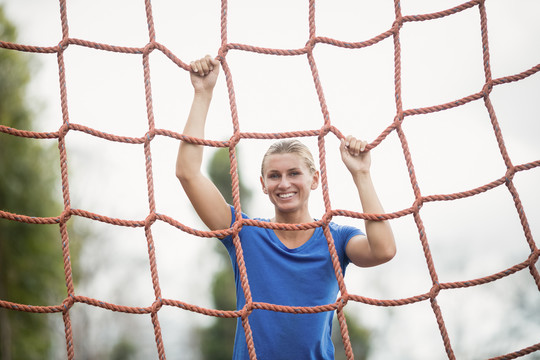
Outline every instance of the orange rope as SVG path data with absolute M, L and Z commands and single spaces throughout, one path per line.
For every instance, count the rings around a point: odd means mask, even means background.
M 513 166 L 508 154 L 490 96 L 493 87 L 521 80 L 540 71 L 540 64 L 515 75 L 492 80 L 485 4 L 485 0 L 474 0 L 443 11 L 429 14 L 402 16 L 399 0 L 394 0 L 395 20 L 390 29 L 370 39 L 360 42 L 345 42 L 325 37 L 317 37 L 315 25 L 315 0 L 309 0 L 309 38 L 302 49 L 272 49 L 227 42 L 227 0 L 221 0 L 221 45 L 217 53 L 226 78 L 234 134 L 226 141 L 215 141 L 190 137 L 173 131 L 155 128 L 154 120 L 149 55 L 155 50 L 160 51 L 179 67 L 189 72 L 190 67 L 156 40 L 150 0 L 145 0 L 149 41 L 143 48 L 115 46 L 69 37 L 68 16 L 65 0 L 60 0 L 60 13 L 63 37 L 57 46 L 41 47 L 0 41 L 1 48 L 34 53 L 57 53 L 63 123 L 57 132 L 38 132 L 21 130 L 0 125 L 0 131 L 15 136 L 38 139 L 58 139 L 64 209 L 58 217 L 33 217 L 0 211 L 0 217 L 8 220 L 36 224 L 59 224 L 61 236 L 67 294 L 62 304 L 51 306 L 33 306 L 0 300 L 0 307 L 32 313 L 62 313 L 65 327 L 67 359 L 75 359 L 70 315 L 70 309 L 77 302 L 109 310 L 134 314 L 151 314 L 159 359 L 166 359 L 158 315 L 159 310 L 166 305 L 210 316 L 242 319 L 251 360 L 257 358 L 253 340 L 258 335 L 252 333 L 248 317 L 255 308 L 291 313 L 312 313 L 336 310 L 347 357 L 354 359 L 343 310 L 349 300 L 376 306 L 400 306 L 429 300 L 449 359 L 456 359 L 437 299 L 439 291 L 482 285 L 505 277 L 528 268 L 540 291 L 540 275 L 535 266 L 540 256 L 540 252 L 534 240 L 518 193 L 513 182 L 514 173 L 540 167 L 540 160 Z M 326 164 L 325 138 L 330 132 L 339 138 L 344 136 L 332 125 L 312 49 L 319 44 L 355 49 L 371 46 L 389 37 L 393 37 L 394 51 L 395 117 L 392 123 L 367 147 L 375 148 L 394 130 L 398 135 L 406 162 L 415 199 L 409 208 L 387 214 L 367 214 L 346 210 L 332 209 L 329 197 Z M 420 212 L 422 205 L 427 202 L 455 200 L 476 195 L 505 184 L 512 196 L 530 252 L 529 257 L 522 262 L 502 271 L 482 278 L 448 283 L 439 282 Z M 480 99 L 484 101 L 507 171 L 502 177 L 477 188 L 458 193 L 425 196 L 421 194 L 407 140 L 401 126 L 406 117 L 451 109 Z M 479 11 L 482 38 L 485 84 L 479 92 L 447 103 L 418 109 L 403 109 L 401 91 L 401 61 L 400 30 L 404 23 L 434 20 L 476 7 Z M 325 213 L 321 221 L 303 224 L 276 224 L 241 218 L 236 146 L 242 139 L 274 139 L 289 137 L 317 137 Z M 372 299 L 348 293 L 328 225 L 334 216 L 345 216 L 359 219 L 390 220 L 412 214 L 416 225 L 433 286 L 428 292 L 403 299 L 392 300 Z M 323 227 L 341 295 L 335 303 L 311 307 L 300 307 L 254 302 L 252 298 L 241 245 L 238 234 L 244 225 L 293 230 Z M 156 213 L 150 143 L 158 135 L 196 144 L 229 149 L 233 190 L 233 204 L 237 219 L 231 228 L 217 231 L 204 231 L 193 229 L 166 215 Z M 321 129 L 276 133 L 249 133 L 240 131 L 232 74 L 226 59 L 230 50 L 284 56 L 307 56 L 324 121 Z M 70 46 L 79 46 L 105 51 L 142 55 L 148 125 L 148 132 L 140 138 L 115 135 L 70 122 L 63 55 Z M 112 304 L 75 294 L 70 260 L 69 237 L 66 224 L 72 215 L 119 226 L 144 227 L 147 241 L 150 266 L 155 299 L 151 305 L 141 308 Z M 236 311 L 208 309 L 176 300 L 162 298 L 156 262 L 152 226 L 158 220 L 169 224 L 187 233 L 202 237 L 221 237 L 232 234 L 246 302 L 243 309 Z M 149 212 L 145 220 L 129 220 L 112 218 L 71 207 L 65 137 L 71 131 L 79 131 L 111 141 L 134 144 L 144 144 Z M 493 359 L 512 359 L 540 350 L 540 342 L 528 347 Z

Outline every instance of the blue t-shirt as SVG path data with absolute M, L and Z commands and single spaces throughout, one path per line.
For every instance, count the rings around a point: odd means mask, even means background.
M 283 244 L 272 229 L 244 225 L 240 233 L 243 254 L 253 301 L 288 306 L 312 306 L 333 304 L 336 300 L 339 289 L 329 252 L 327 241 L 321 228 L 316 228 L 311 238 L 300 247 L 291 249 Z M 292 314 L 267 310 L 255 309 L 248 318 L 258 359 L 267 360 L 292 359 L 334 359 L 334 349 L 331 338 L 333 311 L 310 314 Z M 354 235 L 364 235 L 359 229 L 349 226 L 341 226 L 331 222 L 329 226 L 333 238 L 343 273 L 349 261 L 345 253 L 346 244 Z M 245 304 L 245 298 L 241 285 L 239 269 L 236 260 L 236 254 L 231 235 L 221 239 L 229 254 L 234 270 L 236 287 L 237 309 L 242 309 Z M 250 359 L 240 317 L 237 323 L 233 359 Z M 231 206 L 232 224 L 235 220 L 234 210 Z M 265 218 L 256 220 L 269 221 Z M 244 213 L 242 218 L 248 218 Z

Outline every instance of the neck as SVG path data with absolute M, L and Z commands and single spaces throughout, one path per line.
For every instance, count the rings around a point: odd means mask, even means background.
M 309 211 L 306 210 L 305 212 L 283 213 L 276 211 L 274 218 L 271 219 L 271 221 L 277 223 L 296 224 L 313 222 L 315 220 L 310 216 Z
M 315 230 L 313 229 L 306 230 L 273 230 L 282 243 L 289 248 L 296 248 L 302 245 L 311 238 Z M 290 214 L 286 214 L 276 213 L 275 217 L 270 221 L 278 223 L 295 224 L 314 222 L 314 219 L 309 215 L 309 211 L 304 214 L 294 213 Z

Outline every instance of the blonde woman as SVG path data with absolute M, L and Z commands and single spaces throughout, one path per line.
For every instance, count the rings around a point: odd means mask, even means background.
M 292 306 L 313 306 L 334 303 L 339 290 L 325 238 L 321 228 L 292 231 L 266 229 L 252 226 L 243 226 L 240 236 L 253 301 Z M 274 218 L 257 220 L 294 224 L 313 222 L 308 207 L 310 192 L 319 186 L 319 175 L 309 149 L 297 140 L 282 140 L 272 145 L 262 159 L 260 180 L 262 189 L 274 207 Z M 310 314 L 293 314 L 255 309 L 249 318 L 258 359 L 334 359 L 334 349 L 331 338 L 333 312 Z M 200 218 L 210 230 L 227 229 L 235 220 L 235 213 L 216 187 L 201 171 L 203 146 L 181 142 L 177 159 L 176 174 L 183 188 Z M 396 252 L 394 237 L 388 221 L 365 221 L 365 233 L 356 228 L 333 223 L 329 225 L 343 271 L 349 263 L 362 267 L 376 266 L 392 259 Z M 192 105 L 183 134 L 204 139 L 205 122 L 219 71 L 219 62 L 208 56 L 191 63 L 191 81 L 195 91 Z M 340 150 L 342 160 L 351 174 L 357 189 L 363 213 L 384 213 L 370 177 L 370 152 L 365 150 L 367 143 L 350 135 L 341 141 Z M 237 309 L 241 309 L 245 304 L 232 238 L 228 236 L 220 240 L 228 250 L 235 273 L 237 301 Z M 244 331 L 239 318 L 237 325 L 233 359 L 249 359 Z

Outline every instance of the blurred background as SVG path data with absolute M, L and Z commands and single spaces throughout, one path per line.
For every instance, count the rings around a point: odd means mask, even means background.
M 530 253 L 511 194 L 503 185 L 479 195 L 455 201 L 425 203 L 420 212 L 440 282 L 464 281 L 490 275 L 525 261 Z M 505 176 L 506 168 L 482 99 L 444 112 L 406 117 L 403 126 L 422 195 L 447 194 L 473 189 Z M 403 109 L 413 109 L 451 102 L 480 91 L 485 83 L 478 6 L 434 21 L 405 23 L 400 31 Z M 442 291 L 437 298 L 457 359 L 484 359 L 512 352 L 540 342 L 540 292 L 527 269 L 495 282 L 471 288 Z M 324 122 L 306 55 L 281 57 L 231 50 L 227 56 L 235 91 L 241 132 L 278 132 L 321 128 Z M 390 37 L 370 47 L 353 50 L 317 43 L 314 54 L 332 124 L 342 132 L 373 141 L 395 120 L 393 41 Z M 120 136 L 143 137 L 148 129 L 141 55 L 120 54 L 71 45 L 64 53 L 70 122 Z M 144 229 L 114 226 L 74 216 L 68 222 L 76 294 L 127 306 L 150 307 L 154 298 Z M 71 207 L 119 219 L 144 220 L 149 211 L 143 146 L 109 141 L 72 130 L 66 136 Z M 198 238 L 160 221 L 152 225 L 162 297 L 210 308 L 234 310 L 234 285 L 229 261 L 216 239 Z M 57 225 L 31 225 L 0 219 L 0 299 L 30 305 L 58 305 L 66 296 L 60 237 Z M 448 358 L 429 301 L 398 307 L 379 307 L 351 302 L 346 307 L 353 345 L 357 359 L 443 359 Z M 33 140 L 0 133 L 0 210 L 32 216 L 58 217 L 63 208 L 57 140 Z M 45 132 L 58 130 L 62 123 L 57 56 L 53 54 L 30 54 L 0 48 L 0 124 L 18 129 Z M 118 313 L 78 303 L 70 310 L 77 359 L 150 359 L 158 357 L 150 316 Z M 533 0 L 487 0 L 486 5 L 492 78 L 515 75 L 540 63 L 540 2 Z M 366 269 L 349 267 L 345 279 L 349 293 L 379 299 L 401 299 L 428 292 L 432 286 L 415 221 L 409 215 L 391 221 L 398 247 L 397 256 L 387 265 Z M 280 49 L 302 49 L 309 37 L 308 1 L 228 1 L 228 42 Z M 216 56 L 221 44 L 221 2 L 206 0 L 183 2 L 153 0 L 152 9 L 157 40 L 186 63 L 208 54 Z M 144 1 L 67 1 L 69 37 L 126 47 L 144 47 L 149 40 Z M 496 86 L 490 95 L 508 152 L 514 166 L 540 159 L 539 73 L 518 82 Z M 230 359 L 235 320 L 213 318 L 165 306 L 158 313 L 168 359 Z M 62 314 L 29 314 L 0 309 L 0 359 L 66 359 Z M 316 0 L 316 35 L 352 42 L 366 41 L 391 28 L 395 18 L 393 1 Z M 59 3 L 52 0 L 0 0 L 0 41 L 39 46 L 56 46 L 62 38 Z M 192 90 L 188 74 L 156 49 L 150 56 L 152 95 L 156 128 L 181 132 L 191 104 Z M 156 135 L 151 144 L 156 210 L 190 227 L 205 230 L 177 182 L 174 171 L 178 140 Z M 414 197 L 400 141 L 394 131 L 372 151 L 372 173 L 379 196 L 388 214 L 411 207 Z M 273 210 L 259 187 L 260 159 L 271 141 L 245 139 L 238 146 L 243 210 L 253 217 L 273 217 Z M 331 133 L 325 138 L 331 208 L 360 211 L 356 190 L 338 155 L 338 139 Z M 540 168 L 516 173 L 514 180 L 536 243 L 540 237 Z M 233 134 L 226 80 L 221 73 L 208 118 L 207 139 L 226 140 Z M 203 166 L 228 195 L 228 158 L 221 151 L 208 147 Z M 462 1 L 402 0 L 402 15 L 431 13 L 459 5 Z M 321 189 L 312 193 L 311 214 L 318 219 L 325 213 Z M 338 216 L 332 220 L 364 228 L 362 221 Z M 317 138 L 303 138 L 318 158 Z M 523 358 L 540 359 L 538 351 Z M 342 349 L 337 331 L 336 350 Z

